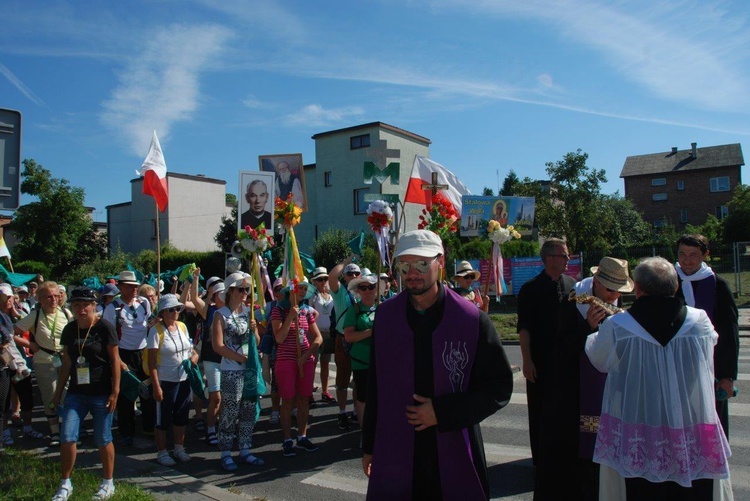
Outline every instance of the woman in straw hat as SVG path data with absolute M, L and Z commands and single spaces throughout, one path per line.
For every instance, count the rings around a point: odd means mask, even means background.
M 473 303 L 484 312 L 488 314 L 489 304 L 489 296 L 482 296 L 478 288 L 472 286 L 481 276 L 480 272 L 473 269 L 471 264 L 467 261 L 462 261 L 457 265 L 455 275 L 452 277 L 456 285 L 453 290 L 469 301 Z

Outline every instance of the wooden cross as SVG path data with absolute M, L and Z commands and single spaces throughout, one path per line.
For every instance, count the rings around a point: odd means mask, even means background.
M 449 185 L 445 184 L 438 184 L 438 172 L 431 172 L 431 183 L 423 183 L 420 187 L 424 190 L 431 190 L 431 195 L 427 202 L 427 207 L 430 208 L 432 204 L 432 198 L 441 190 L 445 190 L 449 189 Z

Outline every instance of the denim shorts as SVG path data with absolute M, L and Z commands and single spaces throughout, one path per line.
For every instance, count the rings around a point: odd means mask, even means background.
M 206 386 L 209 393 L 221 391 L 221 374 L 220 363 L 212 362 L 203 360 L 203 372 L 207 382 Z
M 106 408 L 109 395 L 95 396 L 84 395 L 68 392 L 65 397 L 60 414 L 61 422 L 61 443 L 77 442 L 79 435 L 79 427 L 89 413 L 93 416 L 93 439 L 96 446 L 101 447 L 107 446 L 113 440 L 111 431 L 113 414 Z

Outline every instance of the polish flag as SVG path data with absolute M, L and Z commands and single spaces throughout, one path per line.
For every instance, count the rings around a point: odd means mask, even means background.
M 153 135 L 148 153 L 140 171 L 136 171 L 136 175 L 144 177 L 142 193 L 154 197 L 156 203 L 160 212 L 165 212 L 168 202 L 168 191 L 166 175 L 167 169 L 161 147 L 155 129 Z
M 447 197 L 451 202 L 458 213 L 461 214 L 462 204 L 462 196 L 471 194 L 469 189 L 451 172 L 441 165 L 425 157 L 417 155 L 415 158 L 409 182 L 406 192 L 404 201 L 422 205 L 431 206 L 432 191 L 429 189 L 423 189 L 423 184 L 432 184 L 432 173 L 437 172 L 438 185 L 447 185 L 448 189 L 438 190 L 438 193 Z

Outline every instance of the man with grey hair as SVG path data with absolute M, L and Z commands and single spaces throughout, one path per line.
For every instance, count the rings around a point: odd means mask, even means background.
M 269 196 L 266 183 L 263 180 L 257 179 L 250 182 L 247 186 L 245 197 L 246 202 L 248 203 L 249 209 L 241 214 L 240 223 L 241 228 L 248 226 L 254 229 L 263 224 L 265 229 L 272 230 L 272 220 L 271 213 L 265 209 Z
M 620 477 L 624 478 L 627 499 L 712 499 L 714 482 L 729 477 L 728 458 L 731 454 L 714 405 L 713 349 L 718 337 L 705 311 L 687 306 L 675 296 L 678 286 L 677 272 L 672 264 L 660 257 L 643 259 L 633 272 L 636 299 L 628 311 L 611 316 L 601 324 L 599 331 L 590 335 L 586 342 L 586 353 L 594 366 L 607 375 L 593 460 L 602 465 L 602 482 L 600 494 L 604 500 L 614 498 L 612 488 L 619 489 Z
M 521 287 L 518 296 L 518 319 L 517 328 L 522 356 L 522 370 L 526 381 L 530 443 L 533 463 L 536 465 L 541 454 L 540 446 L 545 390 L 552 379 L 551 375 L 553 352 L 559 307 L 575 284 L 575 279 L 564 274 L 570 258 L 566 242 L 557 238 L 550 238 L 542 245 L 540 253 L 544 268 L 541 273 Z

